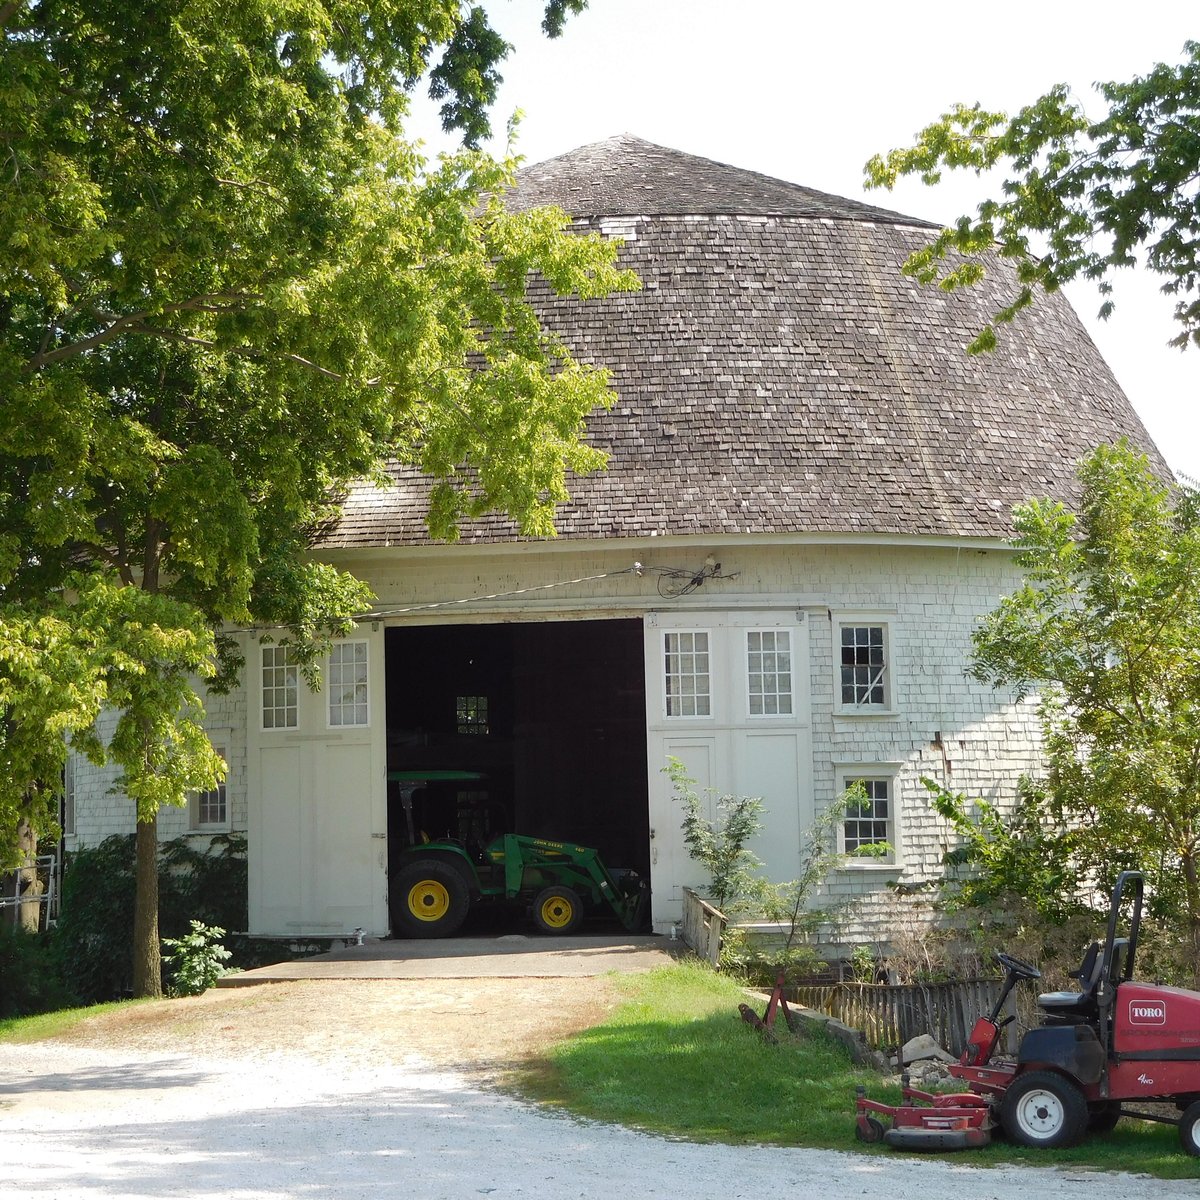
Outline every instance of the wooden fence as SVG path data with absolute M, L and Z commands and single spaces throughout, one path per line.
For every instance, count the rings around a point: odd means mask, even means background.
M 790 989 L 789 997 L 801 1005 L 831 1015 L 852 1028 L 861 1030 L 872 1047 L 879 1049 L 899 1047 L 915 1036 L 927 1033 L 957 1057 L 962 1052 L 978 1017 L 990 1012 L 1004 983 L 999 978 L 904 985 L 842 983 L 827 985 L 803 985 Z M 689 888 L 684 888 L 682 935 L 686 944 L 699 956 L 717 966 L 722 935 L 728 920 L 718 909 Z M 1008 1025 L 1001 1043 L 1009 1052 L 1015 1052 L 1020 1021 Z M 764 925 L 762 930 L 753 925 L 746 927 L 752 938 L 762 942 Z M 1009 995 L 1003 1015 L 1015 1014 L 1014 997 Z
M 800 1005 L 824 1012 L 863 1032 L 870 1046 L 882 1049 L 900 1046 L 919 1034 L 930 1033 L 937 1042 L 956 1056 L 961 1054 L 978 1017 L 990 1012 L 1000 993 L 1002 981 L 998 979 L 977 979 L 958 982 L 899 985 L 846 983 L 824 986 L 800 986 L 794 989 L 794 997 Z M 1005 1014 L 1014 1012 L 1012 995 L 1005 1004 Z M 1017 1026 L 1015 1021 L 1007 1030 L 1011 1042 Z
M 691 889 L 684 887 L 683 892 L 683 923 L 682 934 L 684 942 L 700 957 L 705 959 L 715 967 L 718 962 L 721 939 L 727 920 L 721 912 Z

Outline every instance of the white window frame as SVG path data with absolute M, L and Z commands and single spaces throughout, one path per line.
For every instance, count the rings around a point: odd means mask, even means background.
M 666 720 L 672 722 L 712 721 L 714 717 L 714 630 L 701 628 L 660 629 L 660 668 L 662 684 L 662 711 Z M 671 711 L 672 696 L 669 686 L 669 680 L 674 677 L 668 672 L 668 661 L 672 653 L 681 655 L 689 652 L 680 649 L 670 650 L 670 639 L 690 636 L 694 639 L 702 636 L 705 640 L 704 654 L 707 660 L 707 668 L 704 674 L 707 680 L 707 690 L 704 694 L 708 712 L 680 713 Z M 683 692 L 674 697 L 681 700 L 686 698 Z M 697 651 L 693 640 L 691 654 L 695 655 Z M 691 698 L 695 699 L 701 693 L 693 693 Z M 697 673 L 693 671 L 691 676 L 695 678 Z
M 325 661 L 325 682 L 327 694 L 325 712 L 327 728 L 334 730 L 359 729 L 368 728 L 371 723 L 371 698 L 370 645 L 368 639 L 347 639 L 335 643 Z M 334 713 L 335 687 L 332 676 L 333 672 L 333 655 L 335 650 L 360 646 L 364 648 L 363 664 L 366 669 L 366 677 L 362 681 L 354 680 L 351 684 L 357 689 L 360 683 L 366 689 L 364 720 L 334 722 Z M 357 710 L 359 703 L 356 698 L 349 706 L 352 710 Z M 338 705 L 343 710 L 348 706 Z
M 884 858 L 865 856 L 859 858 L 852 855 L 844 861 L 844 869 L 855 871 L 897 871 L 903 866 L 902 845 L 902 818 L 900 808 L 898 782 L 902 764 L 898 762 L 835 762 L 835 797 L 839 799 L 856 780 L 883 780 L 888 782 L 888 835 L 885 840 L 892 846 L 892 852 Z M 845 824 L 847 819 L 854 819 L 854 814 L 848 811 L 837 821 L 837 848 L 839 854 L 846 854 Z
M 229 832 L 231 828 L 231 814 L 228 787 L 229 740 L 225 738 L 220 740 L 214 739 L 212 743 L 213 749 L 226 763 L 226 777 L 215 788 L 208 792 L 190 792 L 188 798 L 189 831 L 195 833 L 214 833 Z M 219 796 L 224 810 L 224 819 L 219 821 L 202 821 L 201 816 L 201 808 L 205 797 L 215 793 Z
M 857 613 L 849 612 L 834 612 L 832 622 L 833 689 L 834 713 L 839 716 L 872 717 L 896 715 L 896 625 L 894 616 L 872 612 Z M 882 684 L 884 697 L 882 704 L 853 703 L 843 700 L 842 665 L 843 631 L 847 628 L 881 628 L 883 640 L 883 673 Z
M 782 626 L 745 628 L 742 642 L 746 704 L 746 716 L 748 721 L 794 721 L 796 717 L 797 700 L 796 695 L 796 661 L 792 627 Z M 751 648 L 751 639 L 756 636 L 770 635 L 777 640 L 773 650 L 767 652 L 760 647 L 757 653 L 779 655 L 778 639 L 783 638 L 787 644 L 786 653 L 788 661 L 787 675 L 789 683 L 786 694 L 778 689 L 772 693 L 763 692 L 757 693 L 764 701 L 769 695 L 780 701 L 786 697 L 788 707 L 786 711 L 781 708 L 775 712 L 752 712 L 754 694 L 752 690 L 752 655 L 757 652 Z M 775 679 L 780 674 L 776 659 Z
M 299 707 L 301 684 L 298 662 L 292 661 L 290 647 L 271 643 L 260 644 L 258 680 L 259 718 L 261 731 L 269 733 L 299 729 Z M 283 712 L 291 715 L 292 721 L 281 724 L 266 724 L 267 707 L 266 702 L 268 690 L 273 692 L 278 690 L 287 691 L 286 675 L 283 687 L 272 684 L 269 690 L 263 675 L 268 670 L 282 670 L 286 672 L 289 667 L 294 671 L 294 699 L 291 705 L 272 704 L 270 708 L 273 713 Z M 268 668 L 267 657 L 283 653 L 283 663 L 272 662 Z

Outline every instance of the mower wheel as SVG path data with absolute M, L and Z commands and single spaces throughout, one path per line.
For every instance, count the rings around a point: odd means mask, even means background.
M 856 1121 L 855 1130 L 856 1140 L 865 1143 L 877 1143 L 883 1141 L 885 1130 L 883 1123 L 875 1117 L 870 1115 Z
M 432 857 L 410 863 L 398 872 L 392 884 L 394 925 L 407 936 L 425 938 L 452 936 L 463 924 L 470 906 L 470 890 L 464 875 L 448 863 Z
M 580 898 L 571 888 L 557 885 L 543 889 L 535 898 L 532 911 L 533 919 L 539 930 L 545 933 L 563 935 L 572 932 L 582 920 L 583 910 Z
M 1088 1113 L 1087 1104 L 1079 1087 L 1065 1077 L 1050 1071 L 1034 1071 L 1017 1077 L 1006 1090 L 1001 1106 L 1001 1120 L 1007 1136 L 1016 1144 L 1038 1148 L 1057 1148 L 1073 1146 L 1081 1141 L 1087 1129 Z
M 1187 1106 L 1181 1116 L 1179 1126 L 1179 1134 L 1182 1147 L 1188 1155 L 1200 1157 L 1200 1099 Z

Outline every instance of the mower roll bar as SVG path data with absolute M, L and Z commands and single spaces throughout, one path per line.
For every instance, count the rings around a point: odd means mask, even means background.
M 1144 875 L 1141 871 L 1129 870 L 1119 874 L 1112 893 L 1109 916 L 1101 960 L 1101 968 L 1095 994 L 1099 1017 L 1099 1039 L 1110 1058 L 1116 1055 L 1111 1036 L 1112 1022 L 1112 1011 L 1117 985 L 1132 978 L 1144 898 Z M 1116 936 L 1119 923 L 1121 903 L 1127 888 L 1132 888 L 1133 904 L 1128 936 L 1123 947 L 1123 960 L 1120 964 L 1120 978 L 1114 978 L 1114 957 L 1120 944 Z

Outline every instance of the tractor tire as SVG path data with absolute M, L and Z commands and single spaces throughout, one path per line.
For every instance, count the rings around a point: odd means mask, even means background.
M 577 893 L 568 887 L 555 885 L 544 889 L 535 897 L 532 910 L 534 922 L 540 931 L 550 934 L 564 935 L 573 931 L 580 923 L 583 917 L 582 903 Z
M 446 862 L 432 857 L 410 863 L 397 873 L 392 883 L 394 931 L 410 937 L 424 938 L 447 937 L 453 935 L 463 924 L 470 906 L 470 888 L 462 873 Z
M 1181 1115 L 1178 1128 L 1180 1140 L 1183 1149 L 1189 1156 L 1200 1157 L 1200 1099 L 1190 1104 Z
M 1019 1145 L 1037 1148 L 1058 1148 L 1074 1146 L 1082 1140 L 1087 1130 L 1088 1108 L 1082 1092 L 1073 1082 L 1051 1071 L 1034 1071 L 1017 1077 L 1005 1092 L 1000 1111 L 1002 1125 L 1009 1139 Z

